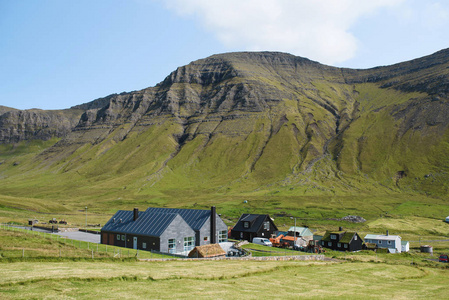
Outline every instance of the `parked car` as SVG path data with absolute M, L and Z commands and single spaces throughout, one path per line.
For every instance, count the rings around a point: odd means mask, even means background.
M 448 263 L 449 261 L 449 257 L 447 256 L 449 255 L 443 254 L 439 256 L 439 262 L 444 262 Z
M 256 237 L 254 238 L 253 239 L 252 243 L 266 246 L 270 246 L 271 248 L 272 244 L 272 243 L 269 239 L 265 238 Z

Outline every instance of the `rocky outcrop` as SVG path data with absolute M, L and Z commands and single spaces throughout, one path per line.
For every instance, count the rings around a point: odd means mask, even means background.
M 9 110 L 0 114 L 0 143 L 16 143 L 25 140 L 37 139 L 42 140 L 48 140 L 54 137 L 64 137 L 74 128 L 78 121 L 81 111 L 74 110 L 68 111 L 47 111 L 34 109 L 32 110 Z

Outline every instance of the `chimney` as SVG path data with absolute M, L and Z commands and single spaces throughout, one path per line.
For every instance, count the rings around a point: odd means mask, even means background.
M 339 227 L 339 231 L 343 231 L 343 228 L 341 227 Z
M 210 221 L 210 244 L 214 244 L 217 243 L 216 236 L 216 210 L 215 206 L 212 206 L 211 208 Z
M 134 208 L 133 213 L 133 221 L 136 221 L 138 218 L 138 208 Z
M 386 231 L 386 236 L 389 236 L 389 230 Z

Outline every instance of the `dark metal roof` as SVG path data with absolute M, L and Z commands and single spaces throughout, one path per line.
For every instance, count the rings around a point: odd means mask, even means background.
M 126 211 L 120 210 L 103 226 L 102 231 L 106 231 L 120 233 L 136 234 L 154 236 L 160 236 L 175 218 L 179 214 L 173 213 L 163 213 L 139 212 L 137 221 L 133 221 L 133 211 Z
M 156 213 L 154 214 L 163 213 L 179 214 L 193 230 L 200 230 L 203 226 L 210 216 L 211 212 L 210 210 L 186 209 L 164 208 L 156 208 L 150 207 L 144 212 Z

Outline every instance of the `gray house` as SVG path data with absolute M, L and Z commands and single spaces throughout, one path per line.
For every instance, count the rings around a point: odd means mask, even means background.
M 184 209 L 162 208 L 150 208 L 143 212 L 139 212 L 137 208 L 132 211 L 127 211 L 119 210 L 105 225 L 101 231 L 101 243 L 123 247 L 146 250 L 154 250 L 162 252 L 186 254 L 196 246 L 218 243 L 227 241 L 227 226 L 216 213 L 214 206 L 209 210 Z

